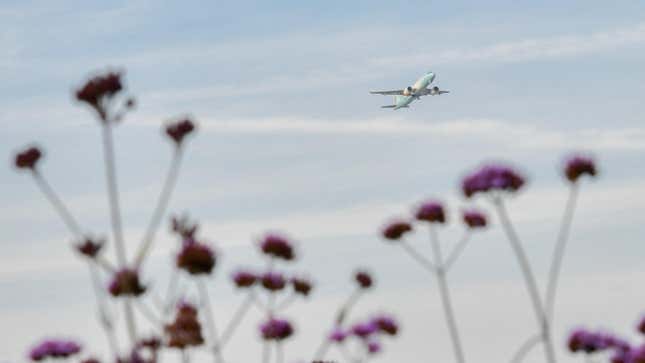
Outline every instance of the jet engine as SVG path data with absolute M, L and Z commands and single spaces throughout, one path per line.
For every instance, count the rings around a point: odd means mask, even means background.
M 434 86 L 430 91 L 431 96 L 432 95 L 436 95 L 440 94 L 440 90 L 438 86 Z
M 411 86 L 406 87 L 403 91 L 403 95 L 405 96 L 409 96 L 412 95 L 414 90 L 413 89 Z

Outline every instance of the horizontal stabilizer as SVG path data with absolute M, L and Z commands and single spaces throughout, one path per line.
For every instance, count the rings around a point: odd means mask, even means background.
M 381 106 L 381 108 L 394 108 L 397 106 L 395 105 L 383 105 L 385 106 Z

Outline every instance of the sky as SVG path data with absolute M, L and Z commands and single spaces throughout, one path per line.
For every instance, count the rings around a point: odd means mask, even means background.
M 352 291 L 351 273 L 361 266 L 373 271 L 378 285 L 355 307 L 354 320 L 389 311 L 401 321 L 401 332 L 373 362 L 454 362 L 435 281 L 398 248 L 379 239 L 379 229 L 391 216 L 407 216 L 418 201 L 437 197 L 447 204 L 450 223 L 440 231 L 447 249 L 460 237 L 459 210 L 474 204 L 490 213 L 492 227 L 475 235 L 449 277 L 468 361 L 504 362 L 536 327 L 520 271 L 489 204 L 484 200 L 466 201 L 458 191 L 460 177 L 483 161 L 502 160 L 520 169 L 529 179 L 526 188 L 507 203 L 542 287 L 568 190 L 561 173 L 562 158 L 575 151 L 595 155 L 600 177 L 583 184 L 558 296 L 554 332 L 559 362 L 579 362 L 564 350 L 566 333 L 576 326 L 607 329 L 638 341 L 633 326 L 643 312 L 645 177 L 645 133 L 642 96 L 645 92 L 645 4 L 634 0 L 610 5 L 601 1 L 481 2 L 392 1 L 252 2 L 57 1 L 4 1 L 0 10 L 0 155 L 5 155 L 6 167 L 0 169 L 0 244 L 0 322 L 6 331 L 0 342 L 1 362 L 23 362 L 30 344 L 45 336 L 66 336 L 82 340 L 91 352 L 107 357 L 105 341 L 95 317 L 94 298 L 85 266 L 69 248 L 70 236 L 29 177 L 9 165 L 16 150 L 33 142 L 45 149 L 42 171 L 84 227 L 99 234 L 110 236 L 99 126 L 87 109 L 73 100 L 72 93 L 88 76 L 109 68 L 124 71 L 127 93 L 137 98 L 137 107 L 115 131 L 118 171 L 128 252 L 133 255 L 159 191 L 173 149 L 160 132 L 166 121 L 189 114 L 198 124 L 198 133 L 190 141 L 169 212 L 186 212 L 201 222 L 201 234 L 215 245 L 221 258 L 210 286 L 217 320 L 223 324 L 243 297 L 226 281 L 236 266 L 258 266 L 261 262 L 253 243 L 266 231 L 283 231 L 298 242 L 300 261 L 288 269 L 312 275 L 318 285 L 309 300 L 297 302 L 287 315 L 297 322 L 297 335 L 287 346 L 287 362 L 310 358 L 331 323 L 337 307 Z M 368 94 L 369 89 L 403 89 L 429 70 L 437 73 L 436 84 L 452 93 L 413 103 L 409 109 L 395 111 L 379 108 L 392 98 Z M 256 311 L 247 318 L 225 353 L 229 363 L 259 361 L 260 347 L 253 343 L 261 317 Z M 164 226 L 143 279 L 163 291 L 177 244 Z M 410 241 L 428 254 L 426 237 L 420 229 Z M 525 362 L 543 362 L 539 348 Z M 208 361 L 199 352 L 192 361 Z M 141 330 L 152 329 L 141 319 Z M 334 350 L 328 358 L 341 359 Z

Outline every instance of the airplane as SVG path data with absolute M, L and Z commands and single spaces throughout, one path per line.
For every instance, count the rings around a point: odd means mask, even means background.
M 435 78 L 435 73 L 431 72 L 428 72 L 416 81 L 413 85 L 401 90 L 379 91 L 370 91 L 371 94 L 390 95 L 394 95 L 394 104 L 390 105 L 381 106 L 381 108 L 392 108 L 393 110 L 397 110 L 401 108 L 408 108 L 413 101 L 420 99 L 421 96 L 432 95 L 440 95 L 450 92 L 446 90 L 440 90 L 438 86 L 428 88 Z

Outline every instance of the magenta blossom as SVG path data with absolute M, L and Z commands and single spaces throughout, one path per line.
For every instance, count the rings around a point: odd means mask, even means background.
M 115 273 L 108 289 L 111 294 L 116 297 L 123 296 L 138 296 L 144 293 L 146 289 L 141 283 L 139 278 L 138 271 L 125 268 Z
M 233 274 L 232 278 L 236 286 L 240 288 L 246 288 L 250 287 L 254 285 L 258 279 L 258 276 L 252 272 L 244 270 L 239 270 Z
M 375 354 L 381 351 L 382 349 L 381 345 L 379 342 L 372 340 L 370 340 L 367 344 L 367 348 L 369 353 L 371 354 Z
M 394 318 L 388 315 L 381 315 L 372 319 L 372 323 L 381 331 L 389 335 L 396 335 L 398 331 L 398 325 Z
M 352 326 L 351 328 L 351 332 L 356 336 L 362 338 L 366 338 L 372 334 L 377 332 L 380 328 L 373 322 L 369 322 L 365 323 L 358 323 Z
M 366 289 L 370 288 L 373 284 L 373 280 L 371 276 L 368 272 L 364 271 L 359 271 L 355 273 L 355 280 L 358 284 L 360 288 L 365 289 Z
M 406 221 L 400 220 L 393 220 L 384 227 L 382 231 L 382 235 L 385 239 L 392 240 L 398 240 L 403 237 L 403 235 L 411 231 L 412 231 L 412 225 Z
M 587 174 L 592 177 L 597 175 L 597 171 L 593 159 L 586 156 L 578 155 L 569 158 L 565 164 L 564 173 L 567 179 L 572 182 L 576 182 L 580 176 Z
M 418 207 L 415 214 L 415 218 L 420 221 L 426 221 L 430 223 L 445 223 L 446 219 L 443 205 L 437 201 L 431 200 L 423 203 Z
M 330 340 L 337 343 L 341 343 L 347 338 L 348 334 L 348 333 L 341 328 L 337 327 L 339 328 L 336 328 L 331 332 L 329 336 L 329 340 Z
M 261 282 L 263 287 L 272 292 L 276 291 L 281 290 L 285 287 L 286 283 L 286 279 L 285 279 L 284 275 L 278 272 L 268 272 L 263 274 L 261 278 Z
M 510 167 L 500 165 L 493 164 L 489 165 L 485 165 L 481 167 L 465 177 L 462 182 L 462 191 L 466 197 L 470 197 L 477 193 L 485 193 L 491 191 L 503 191 L 514 192 L 519 190 L 525 183 L 524 177 Z
M 463 220 L 466 225 L 471 229 L 481 228 L 486 227 L 487 223 L 487 219 L 485 215 L 481 212 L 477 210 L 471 209 L 472 210 L 467 210 L 463 212 Z
M 42 153 L 40 149 L 36 147 L 30 147 L 16 154 L 14 162 L 16 167 L 22 169 L 30 169 L 34 170 L 38 161 L 39 161 L 42 156 Z
M 68 340 L 63 340 L 53 339 L 51 340 L 44 340 L 37 345 L 30 351 L 29 356 L 33 361 L 40 361 L 49 358 L 66 358 L 81 352 L 81 346 L 76 342 Z
M 263 339 L 268 340 L 283 340 L 289 337 L 293 334 L 293 327 L 289 321 L 282 319 L 272 318 L 261 325 L 260 329 Z
M 260 241 L 260 247 L 263 253 L 271 256 L 276 258 L 280 258 L 288 261 L 293 260 L 295 256 L 294 251 L 292 244 L 286 237 L 276 234 L 268 234 Z
M 166 133 L 173 141 L 177 146 L 181 146 L 184 138 L 188 135 L 194 131 L 195 127 L 194 123 L 190 119 L 186 118 L 173 122 L 166 126 Z
M 184 240 L 182 248 L 177 256 L 176 261 L 177 267 L 183 269 L 193 275 L 206 274 L 210 274 L 215 264 L 216 258 L 215 254 L 211 247 L 203 243 L 190 239 Z

